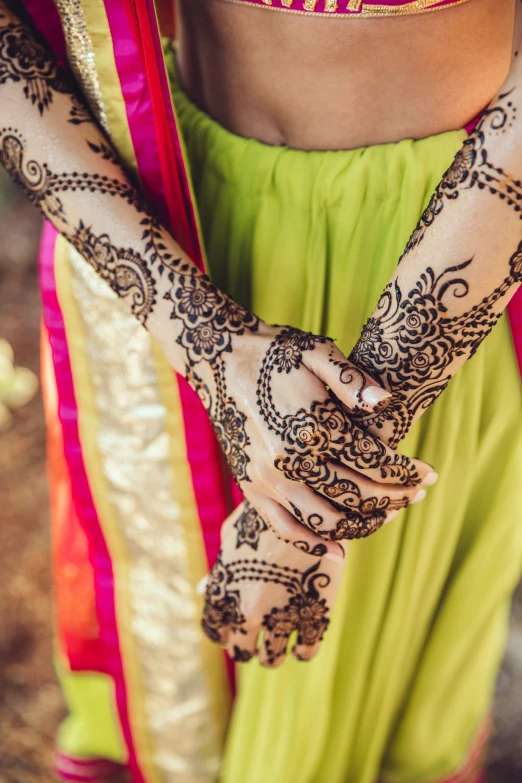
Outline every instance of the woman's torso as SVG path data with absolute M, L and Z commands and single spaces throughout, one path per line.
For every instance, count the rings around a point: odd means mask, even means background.
M 380 18 L 330 18 L 284 12 L 217 0 L 179 0 L 179 62 L 183 84 L 193 101 L 231 131 L 272 144 L 283 144 L 302 149 L 344 149 L 422 137 L 462 127 L 492 99 L 509 71 L 513 29 L 514 0 L 474 0 L 435 12 Z

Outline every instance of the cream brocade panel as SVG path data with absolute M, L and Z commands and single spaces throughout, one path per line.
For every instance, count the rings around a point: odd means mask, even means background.
M 72 288 L 83 327 L 99 425 L 96 436 L 99 458 L 106 482 L 108 498 L 114 509 L 128 554 L 128 587 L 131 616 L 129 632 L 133 635 L 141 670 L 148 727 L 154 746 L 154 763 L 166 783 L 209 783 L 216 780 L 219 764 L 219 740 L 215 734 L 214 710 L 206 681 L 200 624 L 201 603 L 194 591 L 180 505 L 176 499 L 175 475 L 169 457 L 169 438 L 166 428 L 166 410 L 162 403 L 149 335 L 123 307 L 114 293 L 74 249 L 69 251 Z

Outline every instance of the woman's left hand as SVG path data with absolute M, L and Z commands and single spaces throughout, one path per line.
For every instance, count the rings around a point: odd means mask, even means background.
M 222 645 L 236 662 L 246 662 L 257 654 L 262 666 L 275 667 L 284 662 L 290 637 L 294 633 L 296 640 L 291 652 L 299 660 L 309 660 L 318 654 L 344 570 L 344 544 L 323 541 L 297 522 L 276 502 L 269 518 L 277 520 L 278 532 L 245 500 L 228 518 L 222 527 L 220 553 L 207 579 L 202 626 L 205 633 L 212 641 Z

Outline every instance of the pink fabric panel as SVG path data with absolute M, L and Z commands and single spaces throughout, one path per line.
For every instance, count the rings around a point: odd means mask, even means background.
M 153 110 L 145 72 L 142 65 L 137 45 L 133 37 L 125 10 L 119 0 L 109 0 L 106 4 L 106 11 L 114 41 L 115 58 L 127 110 L 127 117 L 137 160 L 140 179 L 154 209 L 165 209 L 165 201 L 154 124 Z M 177 375 L 184 420 L 188 459 L 191 469 L 194 490 L 209 564 L 213 564 L 219 549 L 219 531 L 231 505 L 225 494 L 222 457 L 211 425 L 201 402 L 184 379 Z M 171 108 L 170 113 L 171 126 L 170 130 L 175 139 L 180 158 L 179 172 L 183 163 L 176 122 Z M 164 81 L 163 87 L 165 104 L 172 106 L 168 85 Z M 155 53 L 156 57 L 163 57 L 158 39 Z M 188 182 L 185 178 L 185 185 L 188 190 Z M 166 224 L 171 223 L 166 215 Z
M 59 14 L 52 0 L 24 0 L 24 4 L 31 16 L 35 25 L 46 39 L 59 62 L 63 64 L 67 63 L 67 57 L 66 46 Z
M 122 770 L 122 766 L 113 762 L 103 759 L 99 759 L 79 760 L 68 756 L 62 753 L 56 753 L 54 767 L 61 779 L 68 781 L 81 781 L 84 783 L 101 783 L 107 781 L 107 783 L 115 779 L 117 775 L 121 775 Z
M 113 572 L 111 561 L 90 488 L 83 457 L 78 425 L 78 414 L 69 355 L 69 348 L 65 326 L 57 295 L 54 271 L 54 258 L 56 241 L 58 233 L 51 224 L 46 223 L 42 235 L 39 263 L 44 322 L 48 331 L 52 350 L 58 397 L 58 413 L 62 429 L 65 457 L 69 471 L 74 507 L 79 520 L 88 537 L 95 576 L 96 608 L 100 629 L 100 639 L 105 651 L 103 671 L 112 677 L 115 685 L 116 699 L 120 722 L 129 757 L 129 768 L 132 773 L 132 783 L 145 783 L 145 779 L 139 767 L 134 746 L 128 713 L 127 695 L 117 629 Z M 92 661 L 79 659 L 69 662 L 73 670 L 100 670 L 99 660 L 94 667 Z
M 518 363 L 521 376 L 522 378 L 522 287 L 515 293 L 508 306 L 508 311 L 514 347 Z
M 193 484 L 209 567 L 215 562 L 220 548 L 220 527 L 231 509 L 224 492 L 224 470 L 228 470 L 224 461 L 211 424 L 199 398 L 183 377 L 178 375 L 179 390 L 185 425 L 185 433 L 188 459 L 191 467 Z
M 180 133 L 172 104 L 172 100 L 166 70 L 160 67 L 161 86 L 163 94 L 163 100 L 169 123 L 170 134 L 173 141 L 176 155 L 177 169 L 181 184 L 185 203 L 193 229 L 193 238 L 198 250 L 197 257 L 193 254 L 192 259 L 202 271 L 205 271 L 205 265 L 201 247 L 199 241 L 199 237 L 195 203 L 192 197 L 187 168 L 180 142 Z M 157 62 L 163 63 L 163 53 L 159 36 L 155 34 L 154 39 L 155 54 Z M 154 0 L 146 0 L 150 17 L 155 20 Z
M 163 187 L 152 107 L 145 73 L 138 48 L 131 31 L 126 13 L 119 0 L 106 0 L 105 9 L 113 40 L 114 54 L 127 114 L 127 118 L 140 178 L 146 197 L 163 225 L 170 226 L 170 221 L 163 192 Z

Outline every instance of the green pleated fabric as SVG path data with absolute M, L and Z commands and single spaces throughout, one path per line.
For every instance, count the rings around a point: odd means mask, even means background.
M 376 535 L 350 546 L 344 580 L 320 656 L 309 664 L 289 659 L 279 670 L 265 670 L 255 661 L 240 667 L 238 693 L 229 734 L 222 783 L 404 783 L 439 782 L 459 770 L 489 714 L 496 675 L 505 642 L 511 594 L 519 578 L 522 561 L 522 484 L 519 479 L 522 456 L 522 402 L 519 379 L 507 318 L 503 318 L 481 348 L 409 434 L 401 449 L 436 466 L 441 478 L 422 504 L 409 508 Z M 348 354 L 376 303 L 422 211 L 465 136 L 464 130 L 349 151 L 309 152 L 273 147 L 232 135 L 192 105 L 174 83 L 174 94 L 187 147 L 212 277 L 217 285 L 268 322 L 287 324 L 333 337 Z

